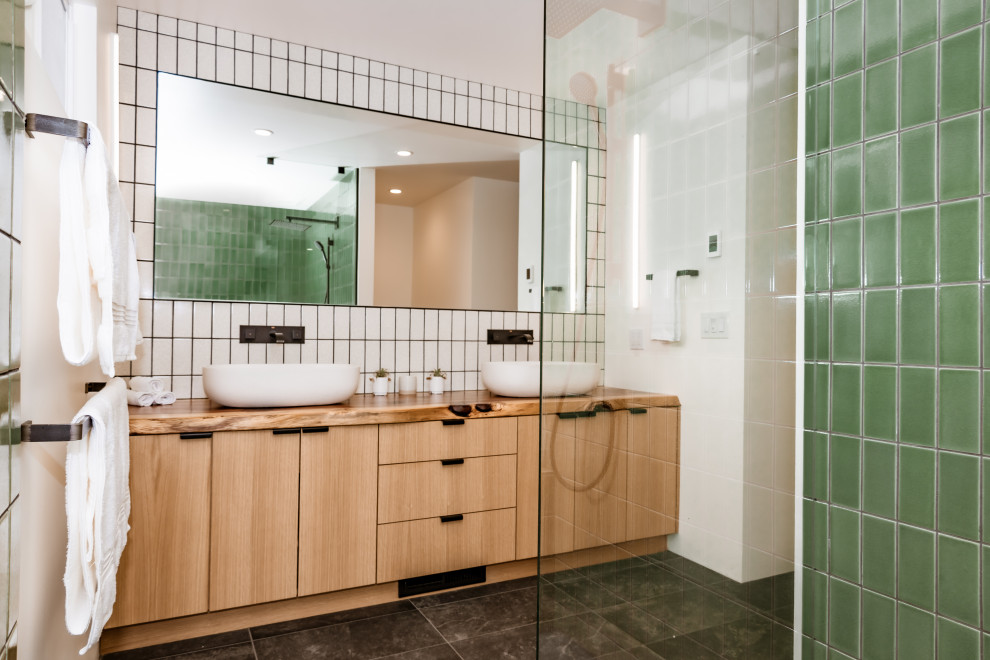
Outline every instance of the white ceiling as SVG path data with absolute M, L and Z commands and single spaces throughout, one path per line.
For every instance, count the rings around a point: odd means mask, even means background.
M 160 196 L 250 205 L 305 209 L 326 193 L 337 175 L 337 167 L 386 167 L 458 163 L 485 164 L 518 160 L 518 153 L 539 143 L 533 140 L 274 94 L 165 74 L 159 74 L 156 193 Z M 257 137 L 253 130 L 264 127 L 275 132 L 271 137 Z M 401 148 L 415 152 L 411 158 L 401 158 L 394 153 Z M 275 156 L 275 165 L 267 165 L 267 157 Z M 464 165 L 465 178 L 474 174 Z

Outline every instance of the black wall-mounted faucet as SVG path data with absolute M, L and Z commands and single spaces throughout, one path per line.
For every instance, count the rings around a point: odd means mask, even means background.
M 262 326 L 240 325 L 239 343 L 254 343 L 261 344 L 265 343 L 294 344 L 300 344 L 305 343 L 305 326 Z
M 533 344 L 535 335 L 533 330 L 527 330 L 489 329 L 487 332 L 487 343 L 490 345 L 507 344 L 518 345 L 529 345 Z

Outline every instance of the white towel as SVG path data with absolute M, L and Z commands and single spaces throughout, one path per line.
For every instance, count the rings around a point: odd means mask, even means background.
M 155 395 L 154 403 L 157 405 L 170 405 L 175 403 L 176 399 L 175 393 L 164 391 Z
M 87 364 L 94 357 L 96 325 L 96 293 L 91 282 L 87 234 L 88 216 L 86 208 L 83 181 L 83 171 L 86 152 L 85 146 L 78 140 L 66 139 L 63 146 L 60 174 L 59 287 L 57 297 L 60 341 L 65 359 L 71 364 L 77 366 Z
M 126 394 L 128 404 L 134 406 L 145 407 L 153 405 L 156 401 L 156 394 L 150 392 L 146 392 L 127 390 Z
M 73 419 L 74 423 L 90 420 L 91 426 L 80 441 L 68 443 L 66 462 L 66 507 L 68 530 L 68 545 L 64 582 L 66 590 L 66 624 L 70 633 L 78 635 L 89 629 L 88 640 L 80 655 L 99 641 L 104 626 L 111 615 L 116 596 L 116 574 L 129 528 L 130 501 L 129 490 L 129 421 L 125 395 L 126 387 L 121 379 L 115 378 L 109 381 L 104 389 L 89 400 Z
M 164 381 L 159 378 L 143 376 L 131 377 L 129 384 L 130 389 L 136 392 L 148 392 L 153 394 L 157 394 L 164 391 Z
M 650 304 L 652 316 L 651 331 L 651 339 L 660 341 L 675 342 L 680 341 L 680 317 L 679 282 L 674 270 L 663 272 L 659 280 L 653 279 Z

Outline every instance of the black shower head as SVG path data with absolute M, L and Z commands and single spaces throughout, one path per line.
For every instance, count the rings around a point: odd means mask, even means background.
M 323 258 L 325 265 L 329 265 L 328 255 L 322 243 L 318 240 L 313 242 L 319 249 Z

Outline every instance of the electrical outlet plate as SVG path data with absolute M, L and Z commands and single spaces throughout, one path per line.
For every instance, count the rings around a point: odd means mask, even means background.
M 645 331 L 640 328 L 629 329 L 629 338 L 630 350 L 645 350 Z
M 701 313 L 701 337 L 712 339 L 727 339 L 729 335 L 728 312 L 718 312 L 716 313 Z
M 710 258 L 720 257 L 722 248 L 722 240 L 720 231 L 713 232 L 709 232 L 707 236 L 707 249 L 706 256 Z

